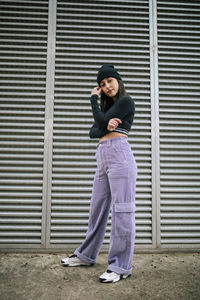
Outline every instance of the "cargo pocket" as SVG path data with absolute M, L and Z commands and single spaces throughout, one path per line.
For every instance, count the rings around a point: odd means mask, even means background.
M 135 225 L 135 215 L 134 215 L 136 208 L 135 209 L 135 205 L 132 201 L 131 203 L 116 203 L 114 204 L 115 216 L 115 228 L 114 232 L 115 236 L 125 236 L 129 235 L 133 232 Z

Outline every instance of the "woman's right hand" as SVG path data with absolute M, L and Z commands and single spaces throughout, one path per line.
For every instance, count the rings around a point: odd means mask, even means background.
M 92 90 L 91 95 L 96 95 L 100 96 L 102 91 L 101 88 L 102 87 L 97 86 L 99 87 L 96 87 Z
M 118 118 L 114 118 L 110 119 L 107 126 L 107 130 L 112 131 L 117 128 L 118 124 L 120 124 L 123 122 Z

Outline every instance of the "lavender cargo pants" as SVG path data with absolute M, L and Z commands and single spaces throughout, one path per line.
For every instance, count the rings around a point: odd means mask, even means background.
M 108 257 L 108 269 L 119 274 L 131 274 L 132 270 L 132 261 L 134 249 L 135 233 L 135 194 L 137 170 L 136 162 L 132 153 L 130 145 L 125 137 L 117 137 L 104 141 L 100 142 L 97 146 L 96 161 L 97 159 L 97 168 L 94 179 L 92 197 L 90 210 L 89 225 L 85 240 L 80 247 L 76 249 L 74 253 L 82 260 L 91 263 L 95 263 L 103 241 L 106 229 L 110 208 L 112 211 L 112 221 L 109 252 Z

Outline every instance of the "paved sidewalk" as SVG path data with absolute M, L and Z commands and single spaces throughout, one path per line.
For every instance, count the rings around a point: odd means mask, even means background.
M 191 300 L 195 299 L 200 300 L 200 252 L 198 253 L 178 253 L 156 254 L 135 254 L 133 262 L 134 271 L 131 277 L 114 284 L 103 284 L 98 281 L 98 278 L 106 269 L 107 254 L 100 254 L 97 261 L 97 264 L 91 267 L 79 267 L 71 268 L 61 266 L 60 261 L 67 254 L 30 254 L 18 253 L 0 254 L 0 300 L 119 300 L 166 300 L 170 299 L 175 300 Z

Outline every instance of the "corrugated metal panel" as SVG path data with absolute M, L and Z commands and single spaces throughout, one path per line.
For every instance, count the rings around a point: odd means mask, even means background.
M 95 156 L 97 140 L 90 140 L 88 135 L 89 129 L 93 122 L 89 98 L 91 89 L 96 85 L 96 74 L 99 67 L 105 63 L 112 63 L 116 66 L 123 78 L 128 92 L 132 95 L 136 103 L 136 118 L 129 139 L 137 161 L 139 172 L 137 183 L 137 195 L 136 199 L 137 211 L 136 217 L 137 227 L 137 244 L 152 244 L 151 197 L 152 193 L 151 184 L 151 119 L 150 86 L 149 30 L 149 1 L 133 1 L 57 1 L 57 10 L 56 52 L 55 81 L 54 124 L 53 142 L 52 197 L 51 222 L 51 245 L 62 244 L 70 245 L 78 244 L 84 239 L 87 228 L 93 178 L 96 166 Z M 105 241 L 107 245 L 110 231 L 110 220 Z
M 200 1 L 179 1 L 158 1 L 158 43 L 159 65 L 159 87 L 160 109 L 160 159 L 161 223 L 161 244 L 166 245 L 175 244 L 179 245 L 184 244 L 200 244 L 200 238 L 200 137 L 200 46 Z
M 0 50 L 1 56 L 0 60 L 1 76 L 0 81 L 1 85 L 0 92 L 1 137 L 0 148 L 0 162 L 1 166 L 0 181 L 0 243 L 5 244 L 41 244 L 42 197 L 43 175 L 44 122 L 45 91 L 46 79 L 47 28 L 48 22 L 48 1 L 28 1 L 1 1 L 0 4 L 1 15 L 0 20 L 1 31 L 0 38 Z

